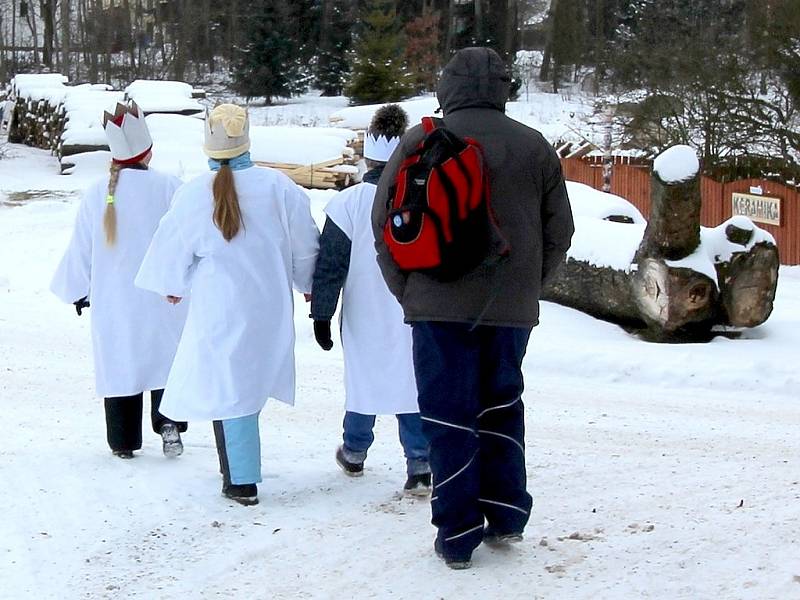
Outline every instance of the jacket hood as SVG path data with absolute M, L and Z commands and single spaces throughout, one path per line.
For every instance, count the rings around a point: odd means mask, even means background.
M 437 90 L 437 97 L 445 115 L 463 108 L 491 108 L 503 111 L 508 100 L 511 80 L 505 65 L 499 55 L 493 49 L 481 47 L 473 47 L 459 50 L 444 68 Z

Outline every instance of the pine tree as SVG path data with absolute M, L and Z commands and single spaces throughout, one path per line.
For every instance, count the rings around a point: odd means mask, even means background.
M 298 46 L 293 36 L 288 34 L 287 27 L 291 23 L 288 5 L 280 0 L 261 0 L 249 3 L 247 17 L 243 19 L 242 46 L 237 49 L 237 57 L 233 69 L 234 90 L 248 98 L 264 97 L 267 103 L 271 103 L 274 97 L 288 97 L 302 90 L 304 78 L 298 58 Z
M 397 101 L 408 97 L 414 92 L 411 78 L 403 62 L 404 48 L 404 40 L 396 24 L 396 13 L 395 2 L 388 0 L 369 0 L 367 4 L 367 12 L 362 21 L 362 30 L 358 36 L 353 50 L 351 63 L 352 79 L 346 90 L 353 104 L 364 104 Z
M 319 28 L 319 42 L 315 68 L 315 84 L 321 91 L 323 96 L 337 96 L 342 94 L 350 72 L 347 54 L 351 48 L 351 33 L 353 18 L 351 0 L 323 0 Z

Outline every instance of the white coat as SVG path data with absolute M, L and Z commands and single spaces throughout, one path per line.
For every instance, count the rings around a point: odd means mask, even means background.
M 418 412 L 417 393 L 412 360 L 412 338 L 410 326 L 405 324 L 401 307 L 386 285 L 377 263 L 371 219 L 371 214 L 376 186 L 370 183 L 363 183 L 339 193 L 330 200 L 325 209 L 327 215 L 351 241 L 350 265 L 342 293 L 342 341 L 345 363 L 346 410 L 365 414 L 398 414 Z
M 79 206 L 73 236 L 52 280 L 51 289 L 63 302 L 73 303 L 87 295 L 89 299 L 97 395 L 105 397 L 129 396 L 148 390 L 164 388 L 186 315 L 185 307 L 170 306 L 157 294 L 134 287 L 134 278 L 161 218 L 168 210 L 173 193 L 182 183 L 177 178 L 151 170 L 122 169 L 115 193 L 115 205 L 117 216 L 117 239 L 114 246 L 107 245 L 103 224 L 107 196 L 108 176 L 97 182 L 86 191 Z
M 268 396 L 293 405 L 295 392 L 294 333 L 292 285 L 299 292 L 310 293 L 318 246 L 318 231 L 310 213 L 308 197 L 287 176 L 270 169 L 253 167 L 233 172 L 244 228 L 228 243 L 214 223 L 212 185 L 216 173 L 208 172 L 178 189 L 171 209 L 162 219 L 136 279 L 136 285 L 163 295 L 185 297 L 189 304 L 187 320 L 159 410 L 174 420 L 225 420 L 254 414 L 262 409 Z

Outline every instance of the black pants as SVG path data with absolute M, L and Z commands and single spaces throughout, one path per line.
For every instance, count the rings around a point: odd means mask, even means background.
M 142 445 L 142 430 L 143 392 L 130 396 L 105 398 L 104 404 L 107 429 L 107 440 L 112 451 L 131 451 L 140 449 Z M 174 423 L 180 432 L 186 432 L 188 423 L 172 421 L 159 412 L 160 405 L 164 389 L 150 391 L 151 403 L 151 424 L 154 432 L 159 433 L 162 426 L 166 423 Z
M 456 558 L 468 558 L 482 540 L 485 522 L 498 534 L 521 533 L 529 518 L 532 500 L 527 491 L 524 446 L 524 409 L 521 397 L 523 386 L 521 367 L 531 330 L 527 328 L 480 326 L 456 323 L 414 322 L 412 326 L 414 363 L 423 430 L 430 443 L 430 464 L 433 477 L 432 522 L 438 529 L 438 540 L 444 554 Z

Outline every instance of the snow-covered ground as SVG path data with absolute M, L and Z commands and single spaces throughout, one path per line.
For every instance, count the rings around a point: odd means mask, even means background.
M 306 306 L 297 298 L 298 403 L 294 409 L 270 402 L 262 415 L 263 479 L 258 507 L 244 508 L 222 499 L 211 425 L 195 422 L 184 437 L 187 452 L 176 461 L 162 458 L 159 437 L 146 431 L 143 450 L 134 461 L 119 461 L 106 448 L 102 403 L 94 397 L 88 318 L 59 303 L 46 288 L 70 234 L 80 189 L 99 174 L 98 167 L 60 177 L 55 157 L 15 145 L 0 163 L 0 404 L 4 421 L 0 463 L 0 598 L 250 598 L 579 599 L 588 598 L 777 599 L 800 598 L 800 418 L 798 360 L 800 356 L 800 267 L 782 268 L 772 319 L 737 340 L 719 338 L 709 344 L 657 345 L 636 340 L 618 328 L 557 305 L 543 303 L 541 325 L 534 331 L 526 360 L 529 486 L 536 503 L 524 543 L 507 550 L 477 549 L 472 571 L 452 572 L 433 556 L 428 504 L 400 496 L 405 468 L 393 418 L 381 417 L 363 479 L 347 479 L 334 464 L 333 452 L 340 438 L 343 398 L 341 346 L 325 354 L 314 343 Z M 344 107 L 334 102 L 264 109 L 264 123 L 325 116 Z M 331 192 L 311 191 L 312 206 L 317 219 Z

